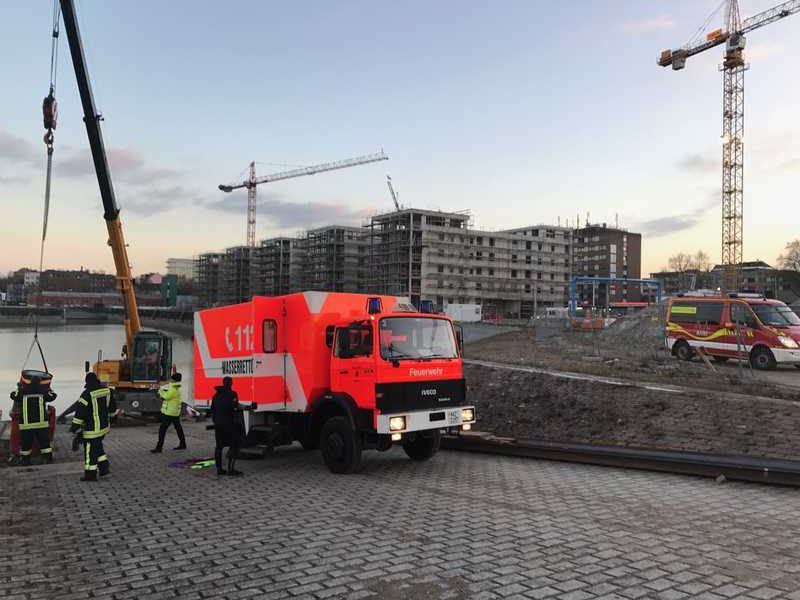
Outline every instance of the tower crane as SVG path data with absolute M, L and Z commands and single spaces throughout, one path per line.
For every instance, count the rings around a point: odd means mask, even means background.
M 398 197 L 393 187 L 391 177 L 387 174 L 387 184 L 397 212 L 401 210 L 401 208 L 398 199 Z
M 382 149 L 379 153 L 352 158 L 313 166 L 299 168 L 260 177 L 256 176 L 255 162 L 251 162 L 249 166 L 249 178 L 243 182 L 226 185 L 218 185 L 219 189 L 224 192 L 230 192 L 236 189 L 247 188 L 248 194 L 247 239 L 247 247 L 255 247 L 256 201 L 256 191 L 257 185 L 280 180 L 316 174 L 322 172 L 336 170 L 389 159 Z
M 663 50 L 656 63 L 662 67 L 671 66 L 674 71 L 684 69 L 687 58 L 723 44 L 725 48 L 721 69 L 723 73 L 723 105 L 722 204 L 722 241 L 721 256 L 724 269 L 723 288 L 730 290 L 737 289 L 740 283 L 743 252 L 743 165 L 744 153 L 743 144 L 744 122 L 744 72 L 749 68 L 744 59 L 745 35 L 800 11 L 800 0 L 789 0 L 743 20 L 740 16 L 738 0 L 725 0 L 725 26 L 707 34 L 704 40 L 696 38 L 676 50 Z

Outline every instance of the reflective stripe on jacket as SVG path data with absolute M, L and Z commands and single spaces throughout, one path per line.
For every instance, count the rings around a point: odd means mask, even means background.
M 105 387 L 92 390 L 84 390 L 79 399 L 77 408 L 72 423 L 80 426 L 83 430 L 83 439 L 93 439 L 107 434 L 110 428 L 109 415 L 109 407 L 112 401 L 110 388 Z
M 48 417 L 45 405 L 45 399 L 43 394 L 23 394 L 21 400 L 19 430 L 38 429 L 48 427 Z
M 172 381 L 159 389 L 159 394 L 162 399 L 161 413 L 168 416 L 180 416 L 182 400 L 181 395 L 181 383 Z

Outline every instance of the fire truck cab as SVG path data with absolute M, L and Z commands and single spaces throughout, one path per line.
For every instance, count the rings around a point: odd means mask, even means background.
M 241 403 L 252 403 L 253 409 L 245 413 L 246 444 L 272 448 L 298 441 L 307 449 L 320 448 L 327 467 L 337 474 L 357 470 L 363 449 L 389 450 L 394 442 L 400 442 L 410 459 L 428 460 L 438 449 L 442 432 L 468 430 L 475 421 L 475 407 L 467 403 L 462 369 L 459 331 L 446 316 L 418 312 L 405 298 L 329 292 L 306 292 L 276 297 L 255 297 L 249 302 L 195 312 L 194 322 L 194 399 L 197 410 L 208 409 L 215 390 L 225 376 L 230 376 Z

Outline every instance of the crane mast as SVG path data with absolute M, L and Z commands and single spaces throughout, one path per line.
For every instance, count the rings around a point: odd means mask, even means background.
M 718 29 L 709 33 L 704 41 L 689 43 L 675 50 L 666 50 L 662 52 L 657 62 L 661 67 L 671 66 L 674 71 L 685 68 L 686 59 L 719 45 L 726 44 L 721 69 L 723 73 L 722 179 L 722 232 L 721 257 L 724 268 L 723 287 L 729 290 L 738 289 L 741 279 L 741 266 L 743 259 L 743 222 L 744 128 L 744 73 L 748 68 L 744 58 L 745 34 L 796 13 L 800 11 L 800 0 L 789 0 L 742 21 L 737 0 L 727 0 L 725 15 L 725 29 Z
M 100 191 L 109 238 L 108 243 L 112 250 L 116 272 L 117 286 L 122 295 L 125 313 L 124 318 L 126 341 L 128 352 L 132 351 L 133 338 L 142 328 L 132 281 L 132 275 L 120 218 L 120 210 L 116 200 L 105 150 L 100 125 L 102 117 L 96 110 L 73 0 L 60 0 L 60 5 L 79 91 L 90 148 Z
M 224 192 L 230 192 L 236 189 L 247 188 L 248 192 L 247 241 L 248 247 L 255 247 L 256 201 L 256 189 L 258 185 L 275 181 L 317 174 L 323 172 L 342 169 L 384 160 L 390 158 L 382 151 L 378 153 L 353 158 L 280 172 L 260 177 L 256 177 L 255 162 L 251 162 L 249 168 L 249 178 L 242 182 L 218 185 L 219 189 Z

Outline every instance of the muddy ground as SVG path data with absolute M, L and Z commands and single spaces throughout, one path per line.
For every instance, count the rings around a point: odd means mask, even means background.
M 561 320 L 538 320 L 533 327 L 524 327 L 466 344 L 464 357 L 480 360 L 538 367 L 658 383 L 663 383 L 717 391 L 764 396 L 800 401 L 800 370 L 785 366 L 774 372 L 755 371 L 734 361 L 721 364 L 713 362 L 709 365 L 697 358 L 691 362 L 679 361 L 670 355 L 665 349 L 659 314 L 654 308 L 635 317 L 621 320 L 605 330 L 594 332 L 569 329 Z
M 735 455 L 745 455 L 800 460 L 800 371 L 790 368 L 773 373 L 775 380 L 732 364 L 710 366 L 701 361 L 681 362 L 665 352 L 658 312 L 653 310 L 599 332 L 568 330 L 562 321 L 536 321 L 534 325 L 467 343 L 464 357 L 522 367 L 527 366 L 631 380 L 631 385 L 619 385 L 471 364 L 464 365 L 470 401 L 476 403 L 478 418 L 476 429 L 514 438 Z M 646 389 L 641 382 L 682 386 L 682 392 Z

